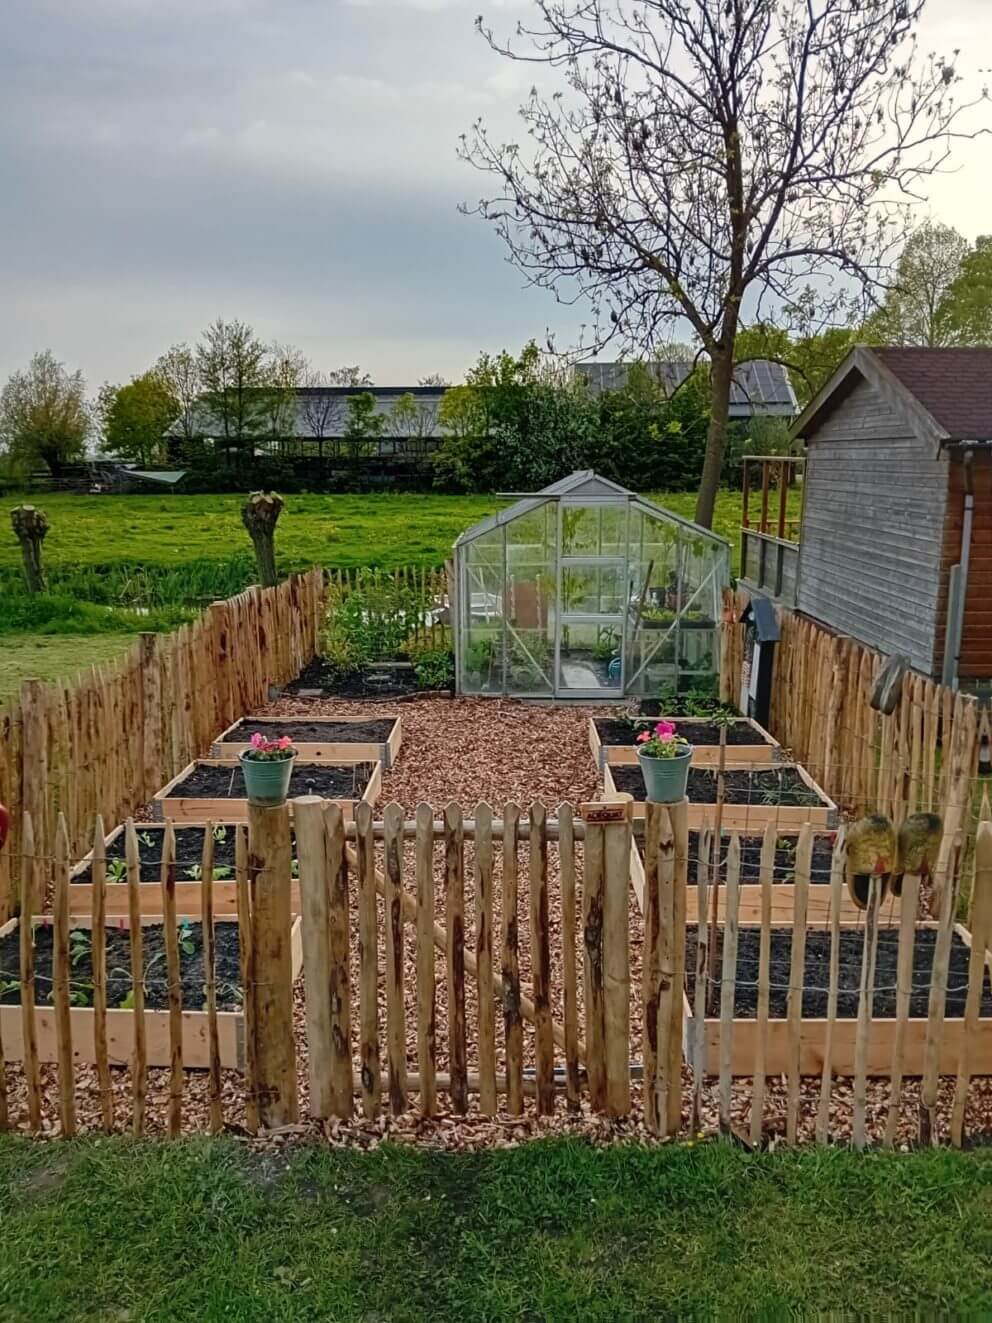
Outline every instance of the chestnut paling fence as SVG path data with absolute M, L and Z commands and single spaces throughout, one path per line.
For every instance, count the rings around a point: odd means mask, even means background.
M 194 757 L 205 755 L 218 731 L 268 698 L 268 684 L 288 682 L 315 656 L 323 613 L 324 573 L 317 568 L 269 589 L 253 587 L 226 601 L 215 603 L 193 622 L 168 635 L 144 634 L 121 660 L 89 669 L 69 684 L 25 680 L 18 701 L 0 709 L 0 800 L 10 809 L 14 836 L 0 855 L 0 918 L 13 912 L 20 892 L 21 824 L 24 812 L 31 815 L 36 847 L 46 858 L 53 858 L 58 818 L 63 816 L 70 850 L 78 855 L 91 844 L 95 814 L 114 824 L 134 812 Z
M 338 804 L 308 796 L 281 809 L 252 809 L 249 825 L 236 828 L 238 987 L 217 974 L 224 923 L 214 915 L 213 833 L 205 832 L 200 913 L 176 915 L 173 829 L 163 829 L 158 887 L 142 882 L 137 826 L 127 825 L 126 883 L 108 881 L 101 821 L 96 824 L 89 923 L 70 913 L 71 855 L 65 820 L 56 826 L 53 914 L 37 922 L 16 924 L 18 966 L 2 969 L 0 1125 L 38 1128 L 56 1112 L 61 1132 L 72 1133 L 79 1123 L 179 1132 L 192 1125 L 246 1124 L 249 1130 L 404 1113 L 494 1116 L 590 1109 L 609 1118 L 642 1117 L 649 1131 L 667 1136 L 711 1122 L 756 1144 L 780 1130 L 788 1143 L 806 1139 L 962 1141 L 985 1118 L 972 1077 L 992 1075 L 992 1017 L 985 989 L 992 932 L 992 824 L 979 824 L 969 928 L 957 925 L 958 877 L 949 880 L 936 919 L 922 923 L 924 878 L 906 873 L 898 902 L 872 881 L 865 915 L 852 919 L 844 910 L 845 840 L 841 830 L 826 865 L 813 866 L 813 829 L 802 828 L 787 866 L 774 823 L 765 830 L 757 872 L 744 864 L 751 843 L 732 832 L 725 838 L 721 871 L 713 874 L 705 828 L 690 858 L 686 805 L 647 807 L 640 906 L 629 906 L 633 824 L 627 803 L 500 809 L 419 808 L 411 821 L 392 803 L 377 822 L 366 805 L 346 824 Z M 108 969 L 107 947 L 123 920 L 105 921 L 109 887 L 127 887 L 130 982 L 123 998 L 119 971 Z M 817 989 L 805 963 L 808 937 L 818 928 L 830 947 L 825 1015 L 804 1015 L 803 994 Z M 48 864 L 35 850 L 29 817 L 22 838 L 24 909 Z M 184 993 L 183 960 L 202 922 L 203 995 Z M 899 949 L 894 985 L 885 990 L 875 976 L 881 938 L 888 928 Z M 758 933 L 758 970 L 738 967 L 738 946 L 747 923 Z M 787 973 L 773 957 L 773 942 L 784 926 L 790 935 Z M 895 1011 L 879 1016 L 869 989 L 891 992 Z M 926 932 L 931 962 L 914 973 L 914 947 Z M 753 1015 L 740 1014 L 737 994 L 751 981 Z M 154 928 L 164 949 L 146 955 L 142 938 Z M 50 936 L 51 962 L 42 972 L 36 958 Z M 792 897 L 788 926 L 781 921 L 781 892 Z M 294 1005 L 294 978 L 303 973 L 303 1005 Z M 685 924 L 689 898 L 705 923 Z M 840 1080 L 846 1106 L 833 1106 Z

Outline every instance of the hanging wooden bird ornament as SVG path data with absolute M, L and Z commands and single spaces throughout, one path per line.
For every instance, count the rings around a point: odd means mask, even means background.
M 847 888 L 854 904 L 861 910 L 867 909 L 870 878 L 881 879 L 880 901 L 884 897 L 896 859 L 897 840 L 895 830 L 890 820 L 883 815 L 875 814 L 861 819 L 850 827 L 847 834 Z
M 898 833 L 896 859 L 892 879 L 892 889 L 895 895 L 901 895 L 904 874 L 913 874 L 923 879 L 932 877 L 936 864 L 942 837 L 942 821 L 938 815 L 928 812 L 911 814 L 902 824 Z

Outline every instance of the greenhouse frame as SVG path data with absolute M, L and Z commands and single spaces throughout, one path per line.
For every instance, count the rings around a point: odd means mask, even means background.
M 696 691 L 714 693 L 718 685 L 722 592 L 730 584 L 730 545 L 725 539 L 590 471 L 581 471 L 532 494 L 518 496 L 513 505 L 468 529 L 455 543 L 456 598 L 454 615 L 457 688 L 461 694 L 567 699 L 604 700 Z

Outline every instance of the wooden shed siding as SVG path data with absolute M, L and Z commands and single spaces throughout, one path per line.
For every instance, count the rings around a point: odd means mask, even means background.
M 799 610 L 882 651 L 907 653 L 915 669 L 932 673 L 939 598 L 948 461 L 933 443 L 914 436 L 907 420 L 873 387 L 861 380 L 807 440 L 808 453 L 798 592 Z
M 969 570 L 959 669 L 961 680 L 992 679 L 992 458 L 987 451 L 976 450 L 972 470 L 974 493 L 974 511 Z M 937 660 L 942 664 L 946 622 L 947 591 L 950 569 L 960 558 L 963 524 L 964 484 L 960 459 L 953 453 L 950 462 L 948 496 L 940 577 L 940 599 L 937 617 Z

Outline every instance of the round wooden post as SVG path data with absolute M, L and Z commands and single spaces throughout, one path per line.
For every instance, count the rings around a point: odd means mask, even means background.
M 32 505 L 21 505 L 10 511 L 12 528 L 21 546 L 26 586 L 30 594 L 36 594 L 46 592 L 46 584 L 42 564 L 42 544 L 49 530 L 49 523 L 44 513 Z
M 276 1128 L 296 1122 L 298 1115 L 296 1064 L 293 1025 L 291 936 L 291 847 L 289 806 L 263 807 L 249 804 L 249 876 L 252 898 L 252 920 L 255 978 L 254 987 L 244 989 L 245 997 L 253 996 L 256 1039 L 255 1052 L 259 1122 L 263 1128 Z
M 242 521 L 252 540 L 259 572 L 260 582 L 263 587 L 274 587 L 278 582 L 275 559 L 274 538 L 276 525 L 284 505 L 283 499 L 276 493 L 255 492 L 250 494 L 242 509 Z

